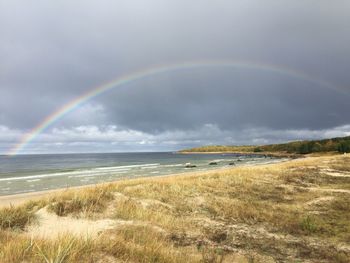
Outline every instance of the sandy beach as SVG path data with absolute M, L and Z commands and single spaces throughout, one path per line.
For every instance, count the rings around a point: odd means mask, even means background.
M 62 193 L 68 190 L 68 189 L 58 189 L 54 190 L 40 191 L 36 192 L 26 193 L 11 195 L 0 196 L 0 207 L 4 207 L 14 205 L 20 205 L 31 200 L 35 201 L 40 199 L 49 197 L 52 195 Z M 74 187 L 70 188 L 69 189 L 78 189 L 83 187 Z

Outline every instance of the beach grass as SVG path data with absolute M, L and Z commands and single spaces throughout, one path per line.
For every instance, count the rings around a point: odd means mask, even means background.
M 312 157 L 274 164 L 232 168 L 232 169 L 154 178 L 128 180 L 98 186 L 66 191 L 42 200 L 35 201 L 19 206 L 0 209 L 0 262 L 257 262 L 350 262 L 350 177 L 349 170 L 350 156 L 334 155 L 331 156 Z M 108 220 L 114 224 L 87 236 L 81 228 L 81 236 L 74 233 L 66 233 L 63 228 L 56 230 L 63 235 L 52 237 L 38 236 L 31 226 L 45 223 L 37 213 L 43 209 L 56 216 L 57 220 L 64 218 L 78 224 L 82 219 L 92 223 Z
M 13 230 L 20 229 L 18 230 L 23 230 L 26 226 L 28 224 L 32 222 L 35 218 L 34 210 L 30 208 L 30 206 L 25 205 L 27 206 L 22 206 L 18 207 L 12 206 L 1 209 L 0 210 L 0 229 L 5 230 L 9 229 Z
M 55 196 L 49 200 L 48 211 L 53 212 L 59 216 L 66 216 L 70 214 L 74 214 L 77 215 L 81 213 L 85 214 L 91 214 L 101 212 L 106 208 L 108 201 L 113 200 L 113 185 L 98 187 L 76 191 L 69 191 L 63 194 Z

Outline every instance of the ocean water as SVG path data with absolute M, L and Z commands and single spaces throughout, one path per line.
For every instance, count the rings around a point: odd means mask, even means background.
M 94 154 L 74 154 L 40 155 L 20 155 L 12 157 L 6 156 L 0 156 L 0 195 L 6 195 L 38 191 L 84 185 L 88 185 L 119 180 L 127 178 L 133 178 L 165 175 L 229 167 L 229 162 L 235 162 L 236 166 L 251 164 L 279 162 L 282 159 L 252 155 L 226 154 L 189 154 L 167 153 L 116 153 Z M 186 168 L 185 163 L 190 163 L 196 165 L 196 168 Z M 208 165 L 212 161 L 216 161 L 219 165 Z

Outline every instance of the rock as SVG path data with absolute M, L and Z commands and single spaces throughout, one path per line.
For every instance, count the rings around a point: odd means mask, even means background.
M 186 163 L 185 166 L 185 168 L 193 168 L 197 167 L 197 166 L 190 163 Z
M 212 161 L 208 164 L 211 165 L 217 165 L 219 164 L 215 161 Z
M 230 162 L 229 165 L 235 165 L 235 162 Z

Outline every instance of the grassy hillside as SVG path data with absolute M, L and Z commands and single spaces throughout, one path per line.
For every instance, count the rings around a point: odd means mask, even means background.
M 68 191 L 40 201 L 31 202 L 19 207 L 11 207 L 0 209 L 0 263 L 31 262 L 101 262 L 167 262 L 171 263 L 194 262 L 202 263 L 237 262 L 245 263 L 252 262 L 313 262 L 318 263 L 335 262 L 344 263 L 350 261 L 350 156 L 334 156 L 332 157 L 313 157 L 276 164 L 251 167 L 237 167 L 228 170 L 189 174 L 173 177 L 141 179 L 123 181 L 99 187 Z
M 281 144 L 277 144 L 256 146 L 222 146 L 218 145 L 214 146 L 206 146 L 183 150 L 182 152 L 282 152 L 289 153 L 304 154 L 322 152 L 338 152 L 342 153 L 346 152 L 350 152 L 350 136 L 346 136 L 348 137 L 343 137 L 328 139 L 308 141 L 298 141 Z

